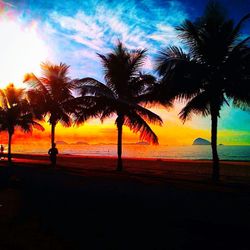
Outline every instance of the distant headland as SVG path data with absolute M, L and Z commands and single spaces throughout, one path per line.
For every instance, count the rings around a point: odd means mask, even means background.
M 193 142 L 192 146 L 193 145 L 211 145 L 210 141 L 207 140 L 202 138 L 196 138 Z
M 61 145 L 90 145 L 86 142 L 79 141 L 71 143 L 70 143 L 63 141 L 56 141 L 56 144 Z

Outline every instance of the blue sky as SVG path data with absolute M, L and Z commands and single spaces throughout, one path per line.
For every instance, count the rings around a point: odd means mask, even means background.
M 145 66 L 145 70 L 150 70 L 152 67 L 152 60 L 159 49 L 168 45 L 182 45 L 177 37 L 174 27 L 178 25 L 187 18 L 192 20 L 201 15 L 207 1 L 194 0 L 190 1 L 186 0 L 179 1 L 131 0 L 124 1 L 70 0 L 61 1 L 57 0 L 22 0 L 14 1 L 10 0 L 5 2 L 12 4 L 13 9 L 17 12 L 22 20 L 28 22 L 35 20 L 39 23 L 42 35 L 46 42 L 50 47 L 52 52 L 50 55 L 55 61 L 62 61 L 70 64 L 73 70 L 72 74 L 78 77 L 87 74 L 101 79 L 101 70 L 96 61 L 97 60 L 96 53 L 107 53 L 118 39 L 122 40 L 128 48 L 147 48 L 149 58 Z M 231 16 L 236 20 L 243 16 L 250 8 L 250 0 L 235 0 L 227 1 L 221 1 L 228 9 Z M 244 29 L 248 33 L 250 25 Z
M 175 27 L 180 24 L 186 19 L 193 20 L 202 15 L 205 6 L 208 1 L 194 0 L 167 0 L 163 1 L 149 0 L 106 1 L 90 0 L 20 0 L 16 1 L 10 0 L 0 1 L 5 4 L 5 8 L 15 13 L 19 21 L 24 25 L 36 21 L 36 25 L 39 35 L 49 49 L 49 54 L 47 59 L 55 63 L 64 62 L 71 66 L 71 77 L 85 77 L 89 76 L 102 80 L 102 68 L 96 53 L 106 54 L 114 45 L 118 38 L 130 49 L 143 48 L 148 49 L 148 58 L 145 64 L 144 71 L 152 72 L 154 57 L 160 49 L 170 45 L 182 46 L 176 34 Z M 249 113 L 234 109 L 229 109 L 226 107 L 222 112 L 222 118 L 219 126 L 221 130 L 234 131 L 238 131 L 248 137 L 250 143 L 249 129 L 250 121 L 250 117 Z M 244 15 L 250 12 L 250 0 L 221 0 L 220 2 L 226 6 L 230 17 L 237 21 Z M 186 125 L 206 129 L 210 128 L 210 119 L 194 118 L 192 122 Z M 243 29 L 245 34 L 250 34 L 250 21 Z
M 140 0 L 115 1 L 81 0 L 67 0 L 63 1 L 55 0 L 22 0 L 14 1 L 10 0 L 5 2 L 12 4 L 13 8 L 24 22 L 29 22 L 35 20 L 39 23 L 39 28 L 44 39 L 51 49 L 50 56 L 52 60 L 65 62 L 72 66 L 72 75 L 78 77 L 87 75 L 101 79 L 102 75 L 100 65 L 97 61 L 96 53 L 107 53 L 114 44 L 118 38 L 124 42 L 128 48 L 148 48 L 148 60 L 145 66 L 145 70 L 152 70 L 152 60 L 159 49 L 168 45 L 182 45 L 177 37 L 174 27 L 178 25 L 187 18 L 193 20 L 202 14 L 205 5 L 207 1 L 195 0 L 170 1 Z M 250 10 L 250 0 L 230 0 L 232 1 L 220 0 L 229 9 L 227 10 L 236 21 Z M 248 34 L 250 24 L 243 30 Z

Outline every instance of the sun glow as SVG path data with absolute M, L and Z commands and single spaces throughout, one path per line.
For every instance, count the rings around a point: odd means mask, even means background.
M 22 83 L 25 73 L 29 72 L 40 73 L 40 63 L 46 60 L 48 55 L 48 50 L 45 45 L 43 41 L 39 37 L 37 30 L 37 26 L 35 22 L 24 27 L 16 20 L 8 20 L 8 18 L 3 18 L 5 19 L 0 19 L 0 46 L 1 50 L 0 57 L 0 88 L 5 87 L 8 83 L 13 82 L 16 86 L 21 87 L 25 86 Z

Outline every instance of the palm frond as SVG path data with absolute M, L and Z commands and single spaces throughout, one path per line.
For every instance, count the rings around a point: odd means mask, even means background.
M 175 28 L 179 33 L 178 35 L 183 42 L 188 46 L 190 50 L 190 54 L 194 57 L 197 57 L 197 55 L 202 54 L 202 47 L 203 42 L 200 36 L 198 28 L 196 24 L 188 20 L 187 20 L 183 22 L 183 24 Z
M 148 122 L 144 121 L 142 117 L 135 113 L 130 113 L 125 116 L 124 125 L 129 127 L 134 133 L 139 133 L 140 135 L 140 140 L 145 140 L 149 142 L 150 143 L 157 145 L 158 143 L 158 138 L 156 135 L 147 123 Z
M 70 116 L 70 115 L 65 112 L 61 112 L 60 119 L 59 117 L 59 121 L 63 126 L 68 127 L 70 127 L 72 124 L 72 120 Z
M 237 40 L 240 36 L 240 32 L 242 29 L 242 27 L 247 20 L 250 19 L 250 13 L 247 14 L 242 18 L 241 19 L 238 23 L 233 30 L 232 34 L 231 35 L 231 41 L 233 42 Z
M 250 112 L 250 103 L 249 98 L 244 99 L 240 98 L 242 99 L 234 99 L 233 102 L 234 107 L 242 109 L 243 111 L 247 111 Z
M 129 63 L 128 63 L 131 76 L 136 75 L 145 62 L 147 49 L 140 49 L 135 51 L 129 55 Z
M 163 77 L 166 76 L 175 65 L 176 64 L 182 61 L 186 61 L 186 62 L 190 61 L 190 57 L 188 54 L 184 53 L 182 49 L 175 46 L 170 46 L 165 49 L 166 50 L 161 50 L 159 53 L 158 57 L 156 58 L 155 65 L 155 69 L 159 75 Z
M 33 73 L 29 73 L 25 75 L 23 82 L 27 84 L 33 89 L 39 90 L 45 94 L 48 95 L 48 91 L 44 84 L 42 83 L 45 81 L 47 81 L 45 77 L 44 79 L 42 78 L 40 79 L 36 77 Z
M 163 123 L 163 119 L 162 121 L 161 117 L 149 110 L 139 105 L 133 105 L 131 110 L 133 110 L 139 115 L 145 119 L 147 121 L 153 124 L 160 125 L 160 127 Z
M 33 116 L 31 112 L 24 114 L 19 117 L 16 122 L 16 126 L 21 128 L 24 132 L 32 132 L 33 128 L 37 129 L 41 131 L 44 131 L 44 127 L 40 124 L 37 122 L 33 120 Z
M 45 97 L 41 92 L 41 91 L 34 89 L 31 89 L 27 90 L 27 95 L 30 105 L 32 105 L 32 110 L 36 118 L 39 120 L 43 119 L 47 114 L 48 113 L 47 104 Z
M 144 63 L 146 56 L 146 50 L 140 50 L 128 51 L 119 40 L 117 47 L 115 47 L 113 51 L 105 56 L 106 55 L 97 54 L 101 59 L 104 71 L 104 78 L 106 82 L 107 87 L 112 91 L 115 96 L 124 98 L 126 95 L 128 99 L 131 95 L 130 87 L 132 82 L 134 82 L 134 77 L 139 79 L 141 75 L 140 76 L 139 72 Z
M 243 109 L 247 108 L 246 106 L 250 104 L 250 48 L 245 45 L 243 39 L 243 43 L 239 43 L 231 52 L 224 65 L 224 80 L 225 78 L 224 90 L 228 98 L 232 100 L 234 105 Z
M 33 122 L 31 123 L 34 128 L 41 131 L 45 131 L 44 127 L 39 123 L 35 121 L 31 121 Z
M 13 134 L 16 127 L 20 127 L 23 131 L 28 132 L 32 132 L 33 127 L 36 128 L 42 129 L 42 126 L 34 120 L 34 116 L 32 112 L 32 108 L 30 104 L 24 95 L 25 93 L 23 89 L 18 89 L 12 84 L 7 86 L 7 88 L 1 91 L 2 102 L 3 102 L 2 106 L 0 109 L 0 130 L 7 131 L 11 134 Z
M 0 90 L 0 95 L 1 101 L 0 99 L 1 106 L 3 109 L 7 109 L 11 106 L 9 106 L 7 98 L 5 93 L 1 88 Z
M 49 114 L 49 122 L 54 123 L 61 122 L 65 126 L 71 126 L 71 121 L 70 114 L 74 111 L 74 107 L 70 104 L 74 98 L 72 91 L 75 86 L 73 81 L 68 77 L 69 70 L 69 66 L 63 63 L 57 64 L 53 64 L 49 62 L 41 63 L 42 75 L 40 78 L 37 77 L 33 74 L 28 74 L 24 81 L 30 83 L 32 88 L 28 90 L 28 95 L 30 103 L 33 105 L 33 111 L 37 119 L 38 118 L 42 118 Z
M 250 41 L 250 36 L 247 37 L 234 46 L 230 54 L 229 53 L 229 57 L 231 53 L 232 54 L 236 51 L 242 50 L 243 49 L 247 49 L 245 48 L 249 49 L 249 47 L 247 46 Z
M 103 104 L 97 102 L 96 104 L 91 106 L 92 107 L 83 108 L 76 110 L 74 114 L 73 113 L 73 118 L 74 122 L 76 125 L 80 125 L 88 120 L 92 118 L 97 118 L 101 116 L 104 111 L 105 113 L 105 109 Z
M 95 95 L 104 95 L 108 96 L 112 98 L 116 98 L 115 97 L 113 93 L 110 88 L 109 88 L 104 84 L 92 78 L 84 78 L 80 79 L 74 80 L 77 87 L 77 90 L 79 90 L 81 95 L 88 95 L 86 94 Z
M 205 91 L 200 94 L 199 94 L 190 100 L 181 111 L 179 114 L 180 119 L 184 122 L 188 119 L 189 119 L 192 113 L 199 115 L 206 116 L 210 114 L 210 97 L 207 92 L 206 93 Z
M 8 103 L 8 106 L 11 107 L 18 104 L 24 97 L 24 89 L 19 88 L 15 88 L 14 84 L 11 83 L 3 90 L 5 94 L 6 99 Z

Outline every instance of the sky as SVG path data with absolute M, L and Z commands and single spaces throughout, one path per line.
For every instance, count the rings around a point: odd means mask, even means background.
M 50 61 L 54 63 L 64 62 L 70 66 L 70 76 L 74 78 L 93 77 L 103 82 L 103 73 L 100 61 L 95 53 L 105 54 L 109 52 L 114 46 L 118 39 L 122 41 L 128 49 L 146 48 L 148 57 L 143 68 L 144 72 L 153 73 L 154 60 L 159 50 L 170 45 L 182 46 L 182 42 L 178 39 L 175 27 L 180 24 L 186 19 L 194 20 L 202 14 L 207 1 L 195 0 L 129 0 L 125 1 L 71 0 L 62 1 L 56 0 L 9 0 L 4 1 L 0 0 L 0 44 L 1 48 L 0 65 L 0 87 L 4 87 L 8 82 L 13 82 L 18 86 L 22 86 L 23 75 L 28 72 L 33 72 L 39 76 L 41 61 Z M 184 104 L 177 104 L 173 110 L 165 110 L 161 108 L 152 109 L 164 119 L 163 127 L 152 126 L 158 137 L 161 145 L 190 145 L 196 137 L 210 138 L 210 119 L 195 116 L 184 124 L 178 119 L 178 113 Z M 224 107 L 219 122 L 218 142 L 231 145 L 250 145 L 250 113 L 230 107 Z M 110 119 L 102 124 L 97 120 L 93 120 L 80 127 L 65 128 L 58 126 L 56 139 L 69 142 L 80 141 L 86 141 L 90 143 L 116 143 L 116 129 L 114 125 L 114 119 Z M 250 10 L 250 0 L 221 0 L 220 2 L 226 6 L 230 16 L 237 21 Z M 139 136 L 131 133 L 125 128 L 124 133 L 124 142 L 135 142 L 139 140 Z M 44 133 L 34 131 L 32 138 L 49 139 L 49 126 L 45 125 L 46 129 Z M 243 35 L 250 34 L 250 22 L 243 28 Z M 17 141 L 28 137 L 18 133 Z

